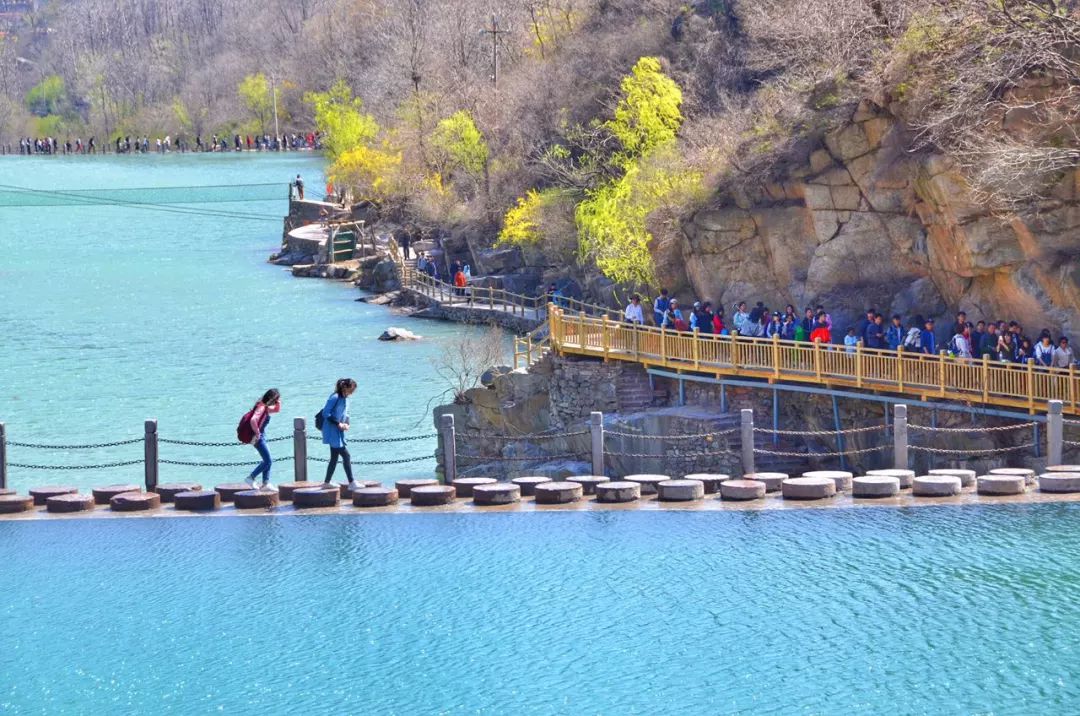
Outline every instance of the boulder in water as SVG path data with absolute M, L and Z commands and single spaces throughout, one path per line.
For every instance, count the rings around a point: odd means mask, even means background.
M 412 340 L 419 340 L 423 337 L 408 330 L 395 327 L 389 327 L 379 337 L 379 341 Z

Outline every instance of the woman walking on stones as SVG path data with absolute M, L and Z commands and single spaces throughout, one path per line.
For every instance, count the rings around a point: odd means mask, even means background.
M 342 378 L 337 381 L 334 393 L 329 397 L 322 411 L 322 428 L 323 442 L 330 447 L 330 458 L 324 482 L 325 487 L 329 485 L 340 457 L 351 490 L 355 486 L 351 463 L 351 458 L 346 443 L 346 433 L 349 429 L 348 406 L 348 399 L 355 391 L 358 385 L 354 379 Z
M 273 489 L 270 479 L 272 460 L 266 442 L 266 428 L 270 420 L 271 415 L 279 412 L 281 408 L 280 394 L 277 389 L 271 389 L 266 391 L 262 397 L 244 418 L 246 425 L 250 430 L 250 444 L 254 446 L 262 460 L 244 481 L 254 489 L 256 477 L 262 476 L 261 489 Z M 241 430 L 245 427 L 242 421 Z

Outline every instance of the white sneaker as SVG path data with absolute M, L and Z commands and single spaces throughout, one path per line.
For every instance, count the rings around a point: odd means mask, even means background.
M 350 494 L 354 492 L 358 489 L 360 489 L 361 485 L 355 481 L 350 481 L 348 484 L 348 491 Z
M 260 489 L 264 491 L 275 491 L 276 487 L 268 481 L 263 481 Z
M 255 489 L 255 480 L 253 477 L 249 476 L 244 481 L 250 488 Z

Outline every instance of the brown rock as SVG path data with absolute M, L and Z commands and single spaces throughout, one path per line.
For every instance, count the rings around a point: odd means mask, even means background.
M 295 508 L 321 508 L 338 506 L 341 494 L 335 485 L 329 488 L 317 487 L 308 487 L 295 489 L 292 494 L 292 501 Z
M 354 489 L 361 489 L 375 487 L 382 487 L 381 482 L 373 480 L 355 480 L 353 484 L 346 482 L 338 484 L 341 499 L 350 499 Z
M 47 504 L 48 498 L 55 496 L 66 494 L 74 494 L 78 493 L 78 488 L 67 486 L 48 486 L 44 487 L 31 488 L 28 492 L 33 499 L 36 506 L 43 506 Z
M 162 503 L 174 503 L 175 495 L 181 492 L 187 492 L 202 491 L 202 486 L 197 483 L 190 482 L 186 483 L 172 483 L 160 484 L 153 490 L 160 495 Z
M 452 503 L 456 495 L 456 487 L 450 486 L 435 484 L 413 486 L 410 491 L 410 499 L 412 505 L 420 507 L 446 505 Z
M 497 483 L 493 484 L 482 484 L 473 486 L 473 496 L 474 504 L 481 506 L 501 505 L 517 503 L 521 497 L 521 489 L 518 485 L 510 483 Z
M 670 476 L 651 474 L 637 474 L 625 476 L 624 481 L 634 482 L 641 485 L 641 495 L 657 494 L 658 490 L 657 486 L 662 482 L 670 480 Z
M 998 475 L 990 474 L 977 477 L 977 493 L 984 495 L 1015 495 L 1025 493 L 1025 475 Z
M 161 504 L 161 496 L 154 492 L 147 493 L 143 492 L 129 492 L 116 495 L 112 497 L 109 504 L 113 511 L 122 512 L 145 511 L 159 508 Z
M 91 495 L 86 495 L 75 493 L 66 493 L 52 496 L 47 499 L 47 511 L 54 513 L 65 513 L 78 512 L 92 510 L 95 505 L 95 498 Z
M 551 478 L 539 476 L 523 476 L 511 480 L 512 483 L 520 487 L 522 496 L 529 497 L 534 496 L 534 490 L 537 485 L 552 482 Z
M 279 493 L 275 490 L 246 490 L 235 493 L 233 497 L 234 505 L 237 509 L 271 509 L 279 505 L 280 499 Z
M 696 480 L 702 482 L 705 494 L 714 494 L 720 491 L 720 484 L 731 479 L 730 475 L 718 474 L 712 474 L 700 473 L 694 474 L 686 475 L 684 479 L 691 480 Z
M 580 483 L 568 482 L 549 482 L 535 486 L 535 500 L 537 504 L 566 504 L 581 500 L 583 496 L 583 487 Z
M 699 500 L 704 497 L 704 485 L 699 480 L 668 480 L 657 483 L 658 497 L 659 501 L 690 501 Z
M 758 473 L 752 473 L 744 474 L 743 478 L 763 482 L 766 486 L 766 492 L 772 492 L 780 491 L 783 481 L 789 478 L 789 474 L 781 473 L 760 472 Z
M 209 490 L 199 490 L 195 491 L 177 493 L 174 497 L 174 506 L 176 510 L 191 511 L 212 511 L 218 509 L 221 504 L 221 496 L 217 491 Z
M 604 476 L 584 475 L 565 477 L 565 481 L 581 484 L 583 489 L 583 495 L 596 495 L 596 486 L 603 483 L 609 482 L 610 478 Z
M 399 495 L 397 488 L 380 487 L 366 487 L 355 490 L 352 494 L 352 501 L 354 506 L 359 507 L 382 507 L 392 505 L 398 503 Z
M 395 486 L 401 498 L 407 498 L 411 497 L 411 491 L 417 487 L 439 485 L 438 480 L 427 478 L 422 479 L 412 479 L 400 480 L 396 482 Z
M 766 493 L 766 486 L 764 482 L 753 480 L 742 479 L 740 480 L 728 480 L 722 483 L 720 487 L 721 498 L 725 500 L 740 501 L 748 501 L 763 498 Z
M 805 477 L 790 478 L 782 482 L 782 494 L 784 499 L 811 500 L 821 499 L 835 496 L 837 491 L 835 479 L 831 478 Z
M 468 498 L 473 497 L 474 490 L 475 486 L 496 484 L 498 482 L 495 478 L 481 477 L 467 477 L 463 478 L 459 478 L 453 482 L 453 487 L 455 488 L 457 497 Z
M 279 496 L 282 501 L 292 501 L 294 492 L 299 489 L 314 488 L 321 488 L 324 482 L 308 481 L 301 482 L 289 482 L 278 484 L 278 490 Z M 251 489 L 246 484 L 244 489 Z
M 222 502 L 232 502 L 235 494 L 242 491 L 252 490 L 252 487 L 242 482 L 240 483 L 228 483 L 216 486 L 214 489 L 220 496 Z
M 24 512 L 30 509 L 34 504 L 34 498 L 27 496 L 22 496 L 15 494 L 9 494 L 7 495 L 0 495 L 0 514 L 11 514 Z
M 120 494 L 137 492 L 141 492 L 142 488 L 134 484 L 116 484 L 93 488 L 92 491 L 96 504 L 101 505 L 110 505 L 112 498 Z

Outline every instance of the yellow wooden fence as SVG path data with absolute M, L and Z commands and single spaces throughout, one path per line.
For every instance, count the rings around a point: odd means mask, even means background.
M 1063 400 L 1065 413 L 1080 414 L 1080 377 L 1074 368 L 1058 369 L 1025 364 L 1004 364 L 988 360 L 955 359 L 944 353 L 933 356 L 858 347 L 853 353 L 835 345 L 684 332 L 628 324 L 604 315 L 598 317 L 554 308 L 549 311 L 551 348 L 561 353 L 596 356 L 609 360 L 626 360 L 675 371 L 758 378 L 816 384 L 827 387 L 848 387 L 918 396 L 922 399 L 936 398 L 1045 411 L 1049 400 Z

